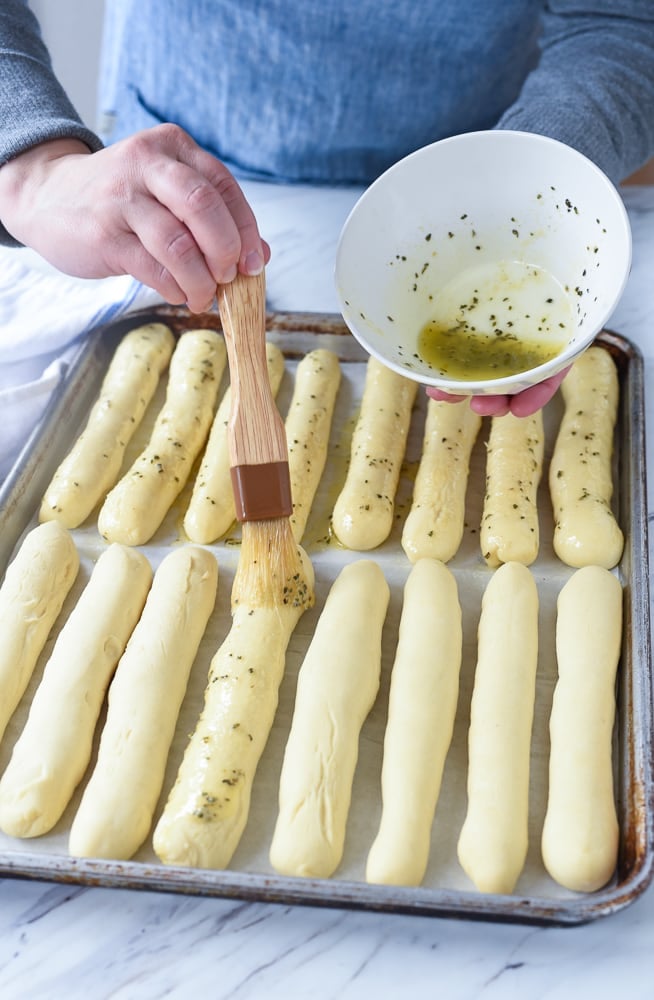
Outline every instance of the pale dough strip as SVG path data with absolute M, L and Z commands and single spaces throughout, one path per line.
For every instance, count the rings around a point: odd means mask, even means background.
M 187 746 L 176 780 L 153 834 L 154 850 L 163 863 L 223 870 L 228 866 L 247 823 L 253 782 L 258 764 L 268 739 L 278 703 L 278 691 L 284 672 L 288 641 L 305 607 L 298 602 L 275 607 L 239 605 L 234 607 L 231 629 L 212 660 L 202 713 Z M 313 588 L 313 571 L 308 558 L 303 554 L 307 583 Z
M 538 595 L 535 582 L 530 570 L 520 563 L 510 562 L 503 565 L 493 573 L 484 593 L 478 631 L 478 656 L 473 689 L 468 744 L 468 808 L 458 843 L 458 856 L 462 867 L 480 892 L 511 893 L 523 869 L 528 847 L 528 816 L 531 733 L 534 709 L 538 645 Z
M 611 462 L 619 393 L 619 385 L 616 367 L 609 351 L 594 345 L 576 360 L 561 386 L 565 408 L 550 465 L 549 483 L 555 522 L 553 543 L 556 554 L 565 563 L 576 568 L 586 565 L 599 565 L 609 569 L 617 564 L 622 554 L 624 537 L 611 508 L 613 481 Z
M 539 547 L 539 522 L 537 495 L 543 467 L 544 443 L 543 416 L 540 410 L 529 416 L 519 418 L 510 413 L 492 418 L 487 450 L 486 485 L 480 531 L 480 543 L 483 556 L 488 565 L 495 568 L 504 563 L 516 561 L 529 566 L 537 558 Z
M 293 534 L 297 542 L 301 542 L 318 485 L 326 463 L 330 432 L 336 398 L 341 377 L 339 360 L 333 352 L 325 349 L 317 349 L 308 353 L 298 365 L 293 395 L 286 419 L 285 426 L 288 449 L 293 510 L 290 520 Z
M 208 544 L 223 536 L 236 519 L 236 515 L 230 468 L 227 429 L 231 408 L 231 391 L 229 387 L 222 398 L 214 419 L 199 470 L 195 480 L 192 495 L 184 519 L 184 529 L 189 539 L 199 544 Z M 266 343 L 266 351 L 268 372 L 273 396 L 277 396 L 285 368 L 284 358 L 280 349 L 271 343 Z
M 591 566 L 577 570 L 561 590 L 557 602 L 556 641 L 558 672 L 550 719 L 549 793 L 542 837 L 543 860 L 550 875 L 561 885 L 578 892 L 593 892 L 605 885 L 611 877 L 617 864 L 619 833 L 613 786 L 612 738 L 615 715 L 615 684 L 622 634 L 622 589 L 618 580 L 604 567 Z
M 29 682 L 40 654 L 79 570 L 79 557 L 72 537 L 64 527 L 55 521 L 37 526 L 26 535 L 16 555 L 7 569 L 0 593 L 0 739 Z
M 91 758 L 94 731 L 111 676 L 142 610 L 152 578 L 151 566 L 145 556 L 137 550 L 113 544 L 102 552 L 84 590 L 59 634 L 30 707 L 28 718 L 0 782 L 0 828 L 7 834 L 17 837 L 34 837 L 46 833 L 59 821 Z
M 383 805 L 380 826 L 367 858 L 366 879 L 372 883 L 418 886 L 422 881 L 428 864 L 432 823 L 439 795 L 445 761 L 452 737 L 459 689 L 459 674 L 462 656 L 462 618 L 455 578 L 441 561 L 420 558 L 413 568 L 405 585 L 398 644 L 392 671 L 381 780 Z
M 428 403 L 421 458 L 415 483 L 412 505 L 405 522 L 402 537 L 402 546 L 408 558 L 414 563 L 419 559 L 427 557 L 447 562 L 455 555 L 459 548 L 464 529 L 465 503 L 471 453 L 483 419 L 471 409 L 467 402 L 453 404 L 430 399 Z
M 90 412 L 86 426 L 57 470 L 42 500 L 39 515 L 41 521 L 56 519 L 70 529 L 80 525 L 114 484 L 119 474 L 126 447 L 140 423 L 158 385 L 161 374 L 168 364 L 173 350 L 174 336 L 164 324 L 155 323 L 143 326 L 127 334 L 118 345 L 105 375 L 98 398 Z
M 180 338 L 171 360 L 165 404 L 157 417 L 148 445 L 107 496 L 99 514 L 98 525 L 100 532 L 106 540 L 135 545 L 145 544 L 154 534 L 191 474 L 193 464 L 204 443 L 213 419 L 215 402 L 226 361 L 226 349 L 221 336 L 213 330 L 197 330 L 184 333 Z
M 70 831 L 69 850 L 73 856 L 90 856 L 125 860 L 132 856 L 147 837 L 164 780 L 165 768 L 179 712 L 186 690 L 190 671 L 215 602 L 218 574 L 216 558 L 207 550 L 193 546 L 185 546 L 168 554 L 158 568 L 141 618 L 121 658 L 109 690 L 107 719 L 102 732 L 96 764 L 84 792 Z
M 390 595 L 389 587 L 378 564 L 369 560 L 360 560 L 345 566 L 332 586 L 299 673 L 294 712 L 283 761 L 279 791 L 279 811 L 270 851 L 270 862 L 280 874 L 327 878 L 337 869 L 342 857 L 361 727 L 375 700 L 380 682 L 382 630 Z
M 335 505 L 332 517 L 332 528 L 339 541 L 349 548 L 363 551 L 373 549 L 384 542 L 392 529 L 395 499 L 417 387 L 417 383 L 398 374 L 371 357 L 368 362 L 361 407 L 352 438 L 350 461 L 345 483 Z

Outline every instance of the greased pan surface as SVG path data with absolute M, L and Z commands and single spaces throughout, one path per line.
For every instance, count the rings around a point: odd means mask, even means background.
M 621 909 L 643 892 L 652 877 L 652 705 L 642 359 L 636 349 L 620 335 L 604 332 L 598 340 L 612 352 L 618 367 L 621 393 L 614 462 L 615 506 L 627 543 L 617 571 L 624 588 L 625 611 L 614 756 L 621 838 L 618 869 L 612 883 L 594 894 L 573 894 L 556 885 L 545 872 L 540 857 L 540 838 L 546 795 L 549 708 L 555 679 L 554 632 L 556 595 L 572 571 L 555 558 L 551 544 L 552 518 L 546 484 L 548 463 L 562 407 L 557 399 L 546 408 L 546 463 L 539 496 L 541 552 L 532 568 L 540 594 L 540 654 L 531 760 L 530 847 L 524 871 L 512 896 L 483 895 L 475 891 L 456 861 L 456 842 L 465 813 L 466 740 L 480 602 L 490 574 L 481 557 L 478 531 L 484 484 L 485 423 L 473 453 L 463 542 L 450 566 L 457 580 L 463 613 L 464 647 L 457 718 L 433 828 L 431 857 L 425 880 L 420 889 L 366 885 L 365 860 L 379 822 L 381 757 L 390 671 L 394 655 L 404 582 L 411 567 L 399 543 L 421 449 L 425 399 L 419 391 L 396 503 L 396 524 L 387 543 L 369 553 L 355 553 L 328 543 L 329 514 L 345 476 L 351 435 L 362 390 L 366 359 L 338 316 L 294 313 L 268 316 L 269 338 L 283 349 L 288 364 L 278 399 L 283 416 L 290 400 L 296 361 L 314 347 L 328 347 L 342 359 L 342 377 L 330 442 L 330 455 L 303 542 L 315 566 L 317 581 L 316 607 L 302 617 L 291 641 L 275 724 L 257 774 L 248 825 L 228 871 L 167 867 L 158 862 L 149 840 L 130 863 L 74 859 L 67 854 L 67 837 L 84 781 L 55 830 L 41 838 L 20 841 L 0 834 L 0 872 L 7 875 L 106 886 L 428 915 L 559 925 L 580 924 Z M 377 701 L 363 728 L 343 860 L 333 879 L 319 880 L 280 877 L 269 864 L 268 851 L 275 821 L 279 772 L 293 707 L 297 673 L 331 583 L 346 562 L 359 558 L 374 558 L 382 567 L 393 592 L 385 627 L 381 686 Z M 130 329 L 152 319 L 167 322 L 176 334 L 192 327 L 219 326 L 216 315 L 193 317 L 171 308 L 136 315 L 92 334 L 84 343 L 46 413 L 0 492 L 0 574 L 24 532 L 34 526 L 41 497 L 54 471 L 79 433 L 119 339 Z M 212 547 L 220 566 L 217 606 L 193 668 L 157 814 L 161 810 L 200 707 L 210 658 L 229 628 L 229 596 L 238 554 L 237 527 Z M 155 568 L 171 547 L 184 541 L 182 519 L 190 493 L 189 484 L 150 543 L 143 548 Z M 62 622 L 74 604 L 104 544 L 93 517 L 73 534 L 83 562 L 80 575 L 63 609 Z M 52 644 L 51 637 L 0 748 L 0 768 L 5 768 Z M 125 468 L 141 446 L 162 397 L 160 392 L 127 454 Z

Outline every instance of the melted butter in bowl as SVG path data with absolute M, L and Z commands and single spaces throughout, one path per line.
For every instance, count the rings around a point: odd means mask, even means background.
M 552 274 L 543 268 L 520 261 L 503 261 L 465 270 L 444 286 L 434 298 L 434 315 L 419 330 L 416 353 L 433 371 L 448 378 L 461 380 L 498 379 L 534 369 L 556 357 L 566 346 L 575 329 L 574 312 L 569 293 Z

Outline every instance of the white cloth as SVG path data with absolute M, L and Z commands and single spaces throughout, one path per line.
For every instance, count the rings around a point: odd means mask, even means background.
M 32 429 L 38 422 L 53 391 L 64 376 L 69 362 L 84 335 L 99 326 L 119 317 L 162 301 L 159 295 L 127 275 L 97 280 L 72 278 L 57 271 L 31 251 L 0 248 L 0 483 L 5 479 Z

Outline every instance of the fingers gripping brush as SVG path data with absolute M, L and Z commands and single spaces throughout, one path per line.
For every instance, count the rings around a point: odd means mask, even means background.
M 237 518 L 242 525 L 242 547 L 232 592 L 232 606 L 243 603 L 254 607 L 287 604 L 309 608 L 313 601 L 312 589 L 307 582 L 300 551 L 294 539 L 289 518 L 293 511 L 285 429 L 271 390 L 267 366 L 265 340 L 265 277 L 263 272 L 257 276 L 247 277 L 240 274 L 231 282 L 218 288 L 218 305 L 227 349 L 232 395 L 228 432 L 232 484 Z

